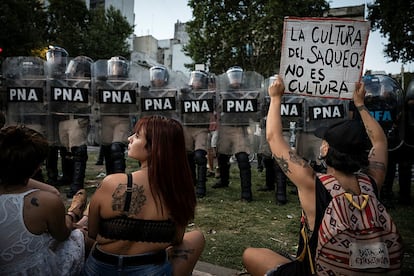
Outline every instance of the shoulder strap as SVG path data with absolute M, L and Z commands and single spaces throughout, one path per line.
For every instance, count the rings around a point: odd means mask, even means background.
M 126 196 L 124 208 L 124 212 L 128 212 L 130 207 L 131 200 L 132 194 L 132 175 L 133 174 L 129 173 L 127 175 L 127 183 Z

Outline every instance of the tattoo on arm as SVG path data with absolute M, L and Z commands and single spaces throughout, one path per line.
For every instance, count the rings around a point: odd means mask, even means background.
M 36 197 L 32 197 L 30 203 L 34 206 L 39 207 L 38 199 Z
M 356 107 L 359 112 L 360 112 L 364 110 L 368 111 L 368 110 L 365 105 L 360 105 L 362 106 L 358 106 Z
M 180 258 L 186 260 L 188 259 L 188 255 L 191 254 L 193 254 L 195 250 L 193 249 L 174 249 L 170 257 L 171 259 L 176 258 Z
M 386 169 L 385 164 L 383 162 L 371 161 L 369 164 L 369 168 L 372 169 L 385 171 Z
M 276 161 L 279 165 L 281 169 L 285 174 L 290 173 L 290 172 L 287 160 L 282 157 L 284 156 L 279 157 L 275 156 L 274 157 Z
M 138 214 L 141 210 L 146 201 L 146 197 L 144 193 L 144 189 L 142 185 L 140 186 L 133 184 L 132 189 L 132 193 L 131 197 L 130 208 L 127 215 Z M 112 209 L 115 211 L 119 211 L 123 212 L 126 198 L 126 192 L 127 184 L 119 184 L 112 195 Z

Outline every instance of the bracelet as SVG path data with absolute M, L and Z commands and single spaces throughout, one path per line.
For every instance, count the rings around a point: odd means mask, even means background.
M 70 216 L 72 221 L 75 221 L 75 217 L 73 212 L 68 212 L 64 215 L 66 215 Z
M 356 106 L 357 110 L 359 111 L 366 110 L 366 106 L 364 105 L 360 105 L 362 106 Z

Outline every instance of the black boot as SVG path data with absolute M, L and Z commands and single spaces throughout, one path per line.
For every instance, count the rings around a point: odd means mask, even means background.
M 95 165 L 103 165 L 104 163 L 104 152 L 102 144 L 99 148 L 98 157 L 96 162 Z
M 62 175 L 58 180 L 59 185 L 71 185 L 72 180 L 73 178 L 74 168 L 73 157 L 71 152 L 69 151 L 64 147 L 60 147 L 59 149 L 61 158 L 62 166 Z
M 105 170 L 107 175 L 112 173 L 113 172 L 111 156 L 111 145 L 101 145 L 101 147 L 100 152 L 101 150 L 104 157 L 105 163 Z
M 241 187 L 241 199 L 244 201 L 250 202 L 253 200 L 251 188 L 251 166 L 249 160 L 248 154 L 245 152 L 241 152 L 236 154 L 236 158 L 237 160 L 240 173 Z
M 287 196 L 286 192 L 287 184 L 287 178 L 283 171 L 282 170 L 276 162 L 275 161 L 275 165 L 276 187 L 276 195 L 275 193 L 276 200 L 278 204 L 283 205 L 287 203 Z
M 125 173 L 126 167 L 125 151 L 126 145 L 123 143 L 119 142 L 115 142 L 111 144 L 111 149 L 110 147 L 111 153 L 112 173 Z
M 197 181 L 196 178 L 196 166 L 194 157 L 194 153 L 192 152 L 187 152 L 187 156 L 188 162 L 190 169 L 192 177 L 194 187 L 195 186 L 196 186 Z
M 48 155 L 46 161 L 47 181 L 48 184 L 54 186 L 58 186 L 58 151 L 59 151 L 57 146 L 50 146 L 49 149 Z
M 78 147 L 72 147 L 71 150 L 73 158 L 73 176 L 70 188 L 70 190 L 67 194 L 67 198 L 72 198 L 76 193 L 79 190 L 84 188 L 84 183 L 86 167 L 87 160 L 88 160 L 87 148 L 86 144 Z
M 266 165 L 264 163 L 264 159 L 266 158 L 263 154 L 259 153 L 257 155 L 257 168 L 258 172 L 263 172 L 264 169 Z
M 220 174 L 220 178 L 217 183 L 211 187 L 213 188 L 224 188 L 229 186 L 230 167 L 229 158 L 230 160 L 230 155 L 222 154 L 218 154 L 218 158 L 217 156 L 219 169 Z
M 197 168 L 196 193 L 197 197 L 202 198 L 206 195 L 206 186 L 207 176 L 206 178 L 207 172 L 207 162 L 206 151 L 202 150 L 196 150 L 194 154 L 194 158 Z
M 257 191 L 274 191 L 275 189 L 275 180 L 276 176 L 275 167 L 275 160 L 271 157 L 263 157 L 263 162 L 265 169 L 265 186 L 263 186 L 257 189 Z

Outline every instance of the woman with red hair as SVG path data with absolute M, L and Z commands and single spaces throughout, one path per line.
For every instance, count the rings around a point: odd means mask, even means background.
M 205 242 L 204 235 L 198 230 L 186 232 L 187 225 L 194 218 L 196 202 L 194 187 L 185 149 L 184 135 L 182 126 L 178 121 L 160 116 L 148 116 L 140 119 L 135 126 L 134 134 L 129 137 L 128 157 L 137 160 L 141 165 L 140 169 L 129 174 L 118 173 L 109 175 L 103 179 L 90 201 L 88 229 L 90 237 L 94 238 L 97 242 L 86 262 L 84 270 L 85 275 L 113 275 L 119 273 L 142 275 L 190 275 L 203 250 Z

